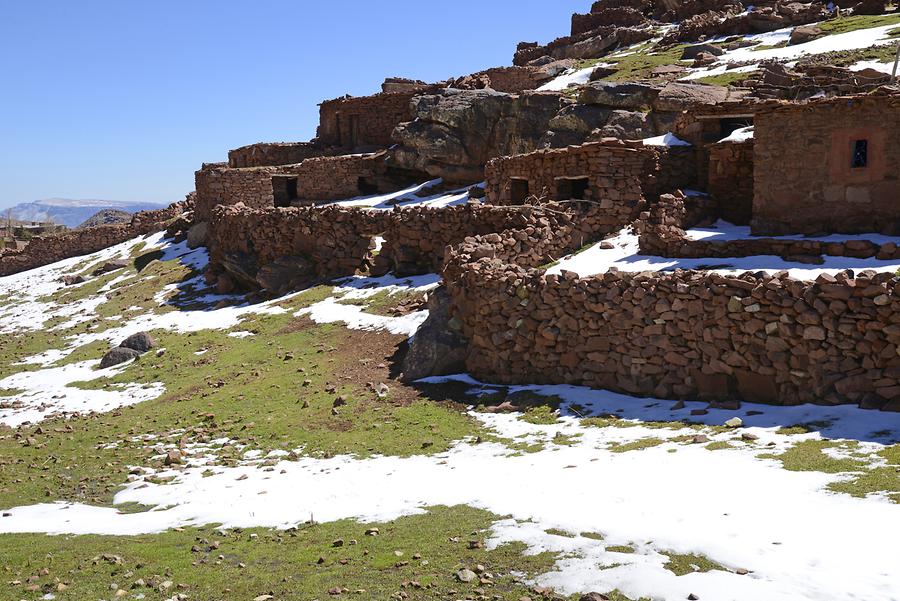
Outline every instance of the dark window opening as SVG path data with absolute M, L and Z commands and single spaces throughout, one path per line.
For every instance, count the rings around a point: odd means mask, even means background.
M 510 203 L 517 205 L 524 204 L 530 193 L 528 180 L 522 179 L 512 179 L 510 182 Z
M 589 177 L 573 178 L 575 179 L 562 178 L 557 180 L 557 200 L 586 200 L 587 194 L 589 187 Z
M 342 146 L 343 137 L 342 132 L 341 125 L 341 117 L 340 113 L 336 113 L 334 123 L 334 129 L 336 144 L 338 146 Z
M 852 164 L 852 168 L 865 168 L 868 164 L 868 140 L 856 140 L 853 144 Z
M 281 177 L 277 176 L 272 179 L 273 191 L 274 207 L 290 207 L 294 201 L 299 200 L 298 191 L 298 177 Z
M 379 190 L 378 185 L 368 178 L 364 177 L 359 177 L 358 179 L 357 186 L 360 194 L 367 196 L 378 194 Z

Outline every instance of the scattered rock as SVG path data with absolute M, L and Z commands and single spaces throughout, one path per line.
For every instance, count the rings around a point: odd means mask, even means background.
M 440 287 L 429 296 L 428 303 L 429 316 L 413 338 L 403 362 L 403 381 L 409 382 L 430 376 L 445 375 L 462 372 L 465 368 L 465 358 L 468 347 L 466 341 L 457 328 L 455 321 L 449 318 L 450 297 L 445 288 Z
M 98 276 L 127 267 L 130 262 L 126 259 L 114 259 L 109 261 L 108 261 L 96 269 L 92 273 L 93 276 Z
M 465 583 L 470 583 L 474 581 L 477 577 L 476 573 L 469 569 L 465 568 L 460 570 L 456 573 L 456 577 L 458 581 Z
M 188 231 L 186 241 L 188 248 L 195 249 L 206 245 L 207 241 L 209 223 L 205 221 L 194 224 Z
M 120 344 L 120 348 L 131 349 L 139 353 L 143 353 L 147 352 L 156 346 L 156 341 L 148 332 L 139 332 L 128 337 Z
M 816 39 L 825 35 L 825 32 L 819 27 L 815 25 L 803 25 L 795 28 L 791 34 L 789 45 L 795 45 L 802 44 Z
M 743 426 L 743 421 L 740 417 L 735 417 L 728 420 L 724 423 L 725 426 L 731 428 L 739 428 Z
M 140 353 L 132 349 L 117 347 L 107 352 L 100 361 L 100 368 L 104 369 L 136 359 L 140 357 Z

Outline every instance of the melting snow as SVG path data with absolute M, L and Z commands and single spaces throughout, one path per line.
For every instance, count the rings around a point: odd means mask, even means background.
M 345 280 L 334 289 L 335 295 L 297 312 L 295 316 L 307 316 L 317 323 L 334 323 L 341 322 L 351 329 L 364 330 L 384 330 L 394 334 L 413 336 L 428 316 L 428 311 L 419 311 L 400 316 L 383 316 L 365 312 L 364 307 L 353 304 L 343 304 L 342 301 L 363 300 L 381 293 L 394 294 L 411 291 L 424 292 L 436 288 L 441 278 L 435 274 L 405 278 L 398 278 L 392 275 L 376 278 L 355 277 Z
M 844 475 L 786 471 L 775 461 L 756 457 L 759 453 L 785 449 L 797 441 L 832 436 L 876 437 L 875 431 L 900 433 L 900 415 L 861 411 L 854 407 L 774 407 L 745 404 L 741 411 L 714 410 L 699 420 L 719 424 L 738 414 L 745 418 L 748 431 L 761 437 L 757 443 L 733 442 L 737 447 L 719 452 L 671 440 L 698 432 L 690 429 L 653 429 L 636 422 L 630 427 L 590 427 L 569 416 L 552 425 L 532 425 L 513 415 L 472 414 L 504 437 L 545 445 L 536 453 L 519 453 L 499 443 L 459 442 L 445 453 L 430 457 L 377 457 L 363 460 L 348 456 L 279 462 L 270 472 L 259 469 L 260 452 L 249 452 L 239 467 L 207 466 L 202 448 L 186 469 L 155 472 L 157 478 L 173 477 L 171 484 L 158 484 L 138 478 L 116 496 L 115 503 L 141 503 L 158 508 L 145 513 L 119 514 L 116 509 L 73 504 L 44 504 L 13 509 L 0 522 L 0 532 L 138 535 L 186 525 L 221 524 L 226 528 L 254 526 L 288 528 L 313 516 L 320 523 L 349 518 L 377 522 L 422 512 L 429 506 L 466 504 L 509 516 L 493 524 L 489 547 L 515 541 L 526 543 L 529 553 L 561 552 L 554 569 L 536 580 L 565 594 L 618 589 L 630 597 L 680 601 L 693 594 L 705 599 L 744 601 L 833 600 L 852 598 L 880 601 L 897 600 L 897 568 L 893 545 L 900 535 L 900 507 L 876 497 L 857 499 L 823 490 Z M 628 420 L 684 418 L 703 403 L 690 403 L 682 410 L 671 409 L 672 403 L 568 386 L 513 387 L 562 397 L 561 413 L 617 414 Z M 667 552 L 704 555 L 728 569 L 678 577 L 664 568 Z M 791 437 L 775 432 L 779 426 L 807 420 L 825 423 L 822 431 Z M 613 446 L 649 437 L 665 439 L 659 446 L 632 452 L 614 453 Z M 708 432 L 712 441 L 733 441 L 737 434 Z M 636 553 L 620 553 L 609 547 L 632 546 Z M 548 533 L 552 529 L 573 533 L 573 537 Z M 567 437 L 571 444 L 555 444 L 559 435 Z M 600 533 L 602 541 L 579 533 Z M 460 380 L 480 386 L 468 377 Z
M 670 132 L 660 136 L 643 139 L 643 146 L 665 146 L 669 147 L 680 146 L 691 146 L 691 144 L 679 138 Z
M 387 194 L 361 197 L 329 203 L 349 207 L 365 207 L 382 210 L 389 210 L 397 206 L 404 207 L 423 206 L 439 208 L 464 204 L 469 201 L 469 190 L 471 186 L 421 197 L 417 195 L 423 190 L 443 184 L 443 179 L 436 179 L 395 192 Z M 478 187 L 484 188 L 486 184 L 482 183 Z
M 738 128 L 728 136 L 719 141 L 720 143 L 727 142 L 740 143 L 754 139 L 754 126 L 747 126 L 749 127 Z
M 9 389 L 23 391 L 10 397 L 0 397 L 0 423 L 16 428 L 26 422 L 37 423 L 51 416 L 103 412 L 157 398 L 166 390 L 160 382 L 146 385 L 133 384 L 97 390 L 85 390 L 70 386 L 75 382 L 89 382 L 118 375 L 128 364 L 102 370 L 96 368 L 100 361 L 86 361 L 42 370 L 21 372 L 0 380 L 0 389 Z M 1 408 L 7 403 L 11 404 L 10 408 Z
M 548 274 L 559 274 L 564 270 L 574 272 L 583 277 L 604 273 L 614 267 L 624 272 L 671 271 L 676 269 L 703 270 L 723 274 L 732 274 L 750 271 L 762 271 L 770 273 L 787 270 L 792 278 L 803 280 L 813 280 L 823 273 L 834 274 L 845 269 L 861 270 L 870 269 L 879 272 L 896 272 L 900 267 L 900 260 L 857 259 L 848 257 L 824 256 L 824 265 L 812 265 L 784 260 L 780 257 L 767 255 L 731 258 L 668 258 L 650 255 L 641 255 L 639 247 L 639 239 L 630 226 L 614 236 L 577 254 L 566 257 L 548 270 Z M 688 235 L 693 239 L 701 239 L 703 229 L 688 230 Z M 736 232 L 737 226 L 722 229 L 722 236 L 715 240 L 738 239 L 725 237 L 727 231 Z M 864 239 L 877 241 L 879 237 L 865 234 Z M 846 239 L 860 239 L 860 236 L 847 236 Z M 601 248 L 605 244 L 612 244 L 612 248 Z M 708 237 L 715 237 L 715 231 Z
M 611 66 L 604 64 L 599 64 L 577 70 L 569 70 L 545 84 L 536 89 L 539 91 L 561 91 L 575 85 L 582 85 L 588 83 L 593 72 L 598 66 Z

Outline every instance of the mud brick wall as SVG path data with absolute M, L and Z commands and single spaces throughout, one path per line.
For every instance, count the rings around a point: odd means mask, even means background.
M 900 178 L 900 96 L 872 96 L 838 98 L 796 105 L 778 104 L 760 112 L 755 120 L 755 196 L 753 206 L 753 229 L 755 234 L 812 233 L 827 232 L 856 233 L 877 231 L 890 234 L 900 233 Z M 866 140 L 869 161 L 864 168 L 852 167 L 855 141 Z
M 0 252 L 0 277 L 36 268 L 69 258 L 93 253 L 145 234 L 165 229 L 166 223 L 180 215 L 184 209 L 184 204 L 179 202 L 159 210 L 136 213 L 129 224 L 106 225 L 90 228 L 72 230 L 59 234 L 33 238 L 23 249 Z
M 411 121 L 413 117 L 410 105 L 411 98 L 423 92 L 417 91 L 382 93 L 371 96 L 340 98 L 324 102 L 320 106 L 320 122 L 317 138 L 320 144 L 326 146 L 352 148 L 360 146 L 373 146 L 385 148 L 393 144 L 391 134 L 400 123 Z
M 733 278 L 702 272 L 624 274 L 616 271 L 583 279 L 568 271 L 557 276 L 504 261 L 513 259 L 532 266 L 541 258 L 507 252 L 509 232 L 468 240 L 444 274 L 453 302 L 453 315 L 460 319 L 470 344 L 466 367 L 476 378 L 503 383 L 562 383 L 591 386 L 640 396 L 676 399 L 701 398 L 722 400 L 733 399 L 788 405 L 810 402 L 824 404 L 858 403 L 866 407 L 900 410 L 900 279 L 889 274 L 843 272 L 838 277 L 822 276 L 815 282 L 792 281 L 783 273 L 777 276 L 740 275 Z
M 249 145 L 229 151 L 228 156 L 228 165 L 232 168 L 240 168 L 274 166 L 297 164 L 309 158 L 325 155 L 329 152 L 314 144 L 305 142 L 297 143 L 261 143 Z
M 708 191 L 717 201 L 721 217 L 727 221 L 741 225 L 748 225 L 752 217 L 754 186 L 754 143 L 752 139 L 740 143 L 726 142 L 714 144 L 709 147 Z

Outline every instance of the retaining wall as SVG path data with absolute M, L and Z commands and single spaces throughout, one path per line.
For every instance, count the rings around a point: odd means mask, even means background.
M 33 238 L 23 249 L 16 250 L 12 249 L 0 252 L 0 277 L 36 268 L 69 258 L 93 253 L 134 238 L 138 236 L 165 229 L 166 223 L 180 215 L 184 208 L 184 204 L 179 202 L 159 210 L 136 213 L 128 224 L 105 225 L 89 228 L 72 230 L 59 234 Z
M 870 408 L 900 409 L 900 279 L 890 274 L 844 273 L 835 278 L 823 275 L 815 282 L 792 281 L 783 273 L 776 276 L 745 274 L 733 278 L 705 272 L 643 273 L 628 274 L 615 271 L 583 279 L 570 272 L 552 276 L 532 267 L 547 258 L 542 254 L 570 245 L 564 228 L 548 228 L 534 239 L 538 247 L 515 248 L 509 244 L 516 232 L 477 237 L 454 249 L 443 276 L 453 301 L 452 311 L 470 342 L 466 368 L 477 378 L 501 383 L 566 383 L 666 399 L 733 399 L 789 405 L 809 402 L 823 404 L 857 403 Z

